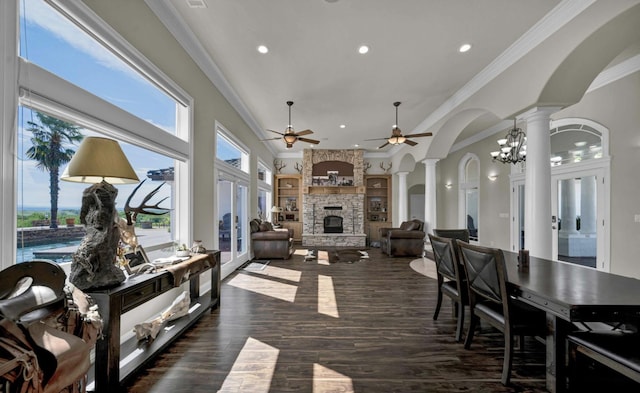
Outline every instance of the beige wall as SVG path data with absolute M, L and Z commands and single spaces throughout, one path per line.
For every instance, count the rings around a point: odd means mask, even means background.
M 634 214 L 640 214 L 640 112 L 640 73 L 636 73 L 587 94 L 580 102 L 553 115 L 554 120 L 570 117 L 583 118 L 597 122 L 608 128 L 610 133 L 611 177 L 611 198 L 610 269 L 612 273 L 640 278 L 640 262 L 637 257 L 640 253 L 640 223 L 634 223 Z M 492 162 L 489 153 L 495 149 L 499 133 L 448 155 L 437 163 L 437 201 L 438 227 L 453 228 L 458 227 L 458 164 L 465 153 L 472 152 L 480 158 L 479 237 L 480 244 L 508 249 L 510 242 L 510 224 L 508 219 L 500 217 L 500 213 L 510 213 L 510 207 L 509 166 Z M 493 183 L 486 176 L 493 171 L 500 175 Z M 454 185 L 451 189 L 444 188 L 448 181 Z

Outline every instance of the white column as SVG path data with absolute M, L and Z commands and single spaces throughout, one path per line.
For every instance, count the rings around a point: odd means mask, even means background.
M 525 178 L 525 248 L 529 249 L 531 256 L 549 259 L 552 257 L 551 191 L 550 140 L 549 128 L 550 124 L 550 115 L 561 108 L 555 107 L 542 107 L 532 109 L 521 116 L 527 123 L 526 131 L 527 137 L 527 152 Z
M 407 180 L 407 176 L 409 172 L 397 172 L 398 178 L 398 219 L 400 223 L 407 221 L 408 213 L 408 197 Z
M 424 229 L 426 233 L 433 233 L 433 228 L 435 228 L 437 224 L 437 211 L 436 188 L 436 164 L 440 159 L 427 159 L 421 162 L 425 165 L 425 216 L 424 220 L 425 224 Z

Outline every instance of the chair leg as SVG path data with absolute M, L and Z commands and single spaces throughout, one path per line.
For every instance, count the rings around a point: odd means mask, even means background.
M 440 280 L 438 280 L 438 291 L 436 305 L 435 312 L 434 310 L 433 320 L 437 320 L 441 306 L 442 301 L 442 297 L 441 284 Z
M 514 338 L 510 333 L 505 332 L 505 344 L 504 357 L 502 377 L 502 384 L 506 386 L 510 383 L 510 379 L 512 367 L 513 348 L 513 344 Z
M 473 309 L 470 309 L 470 319 L 469 328 L 465 339 L 464 346 L 465 349 L 469 349 L 473 338 L 476 325 L 478 321 L 478 317 L 474 316 Z
M 460 343 L 462 336 L 462 332 L 464 324 L 464 319 L 465 315 L 464 304 L 460 302 L 461 303 L 456 303 L 458 312 L 457 319 L 456 341 Z

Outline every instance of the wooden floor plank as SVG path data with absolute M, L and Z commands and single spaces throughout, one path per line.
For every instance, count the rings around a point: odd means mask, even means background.
M 128 392 L 248 392 L 253 393 L 284 392 L 545 392 L 544 371 L 544 346 L 533 339 L 527 339 L 524 350 L 515 350 L 512 384 L 506 388 L 500 383 L 503 339 L 500 333 L 484 326 L 476 335 L 470 351 L 454 340 L 455 322 L 448 302 L 444 303 L 437 321 L 432 320 L 436 295 L 436 281 L 413 270 L 409 265 L 414 258 L 388 258 L 376 249 L 369 249 L 370 259 L 351 263 L 341 262 L 326 265 L 295 255 L 289 260 L 272 260 L 266 270 L 256 272 L 239 270 L 223 281 L 221 308 L 206 315 L 130 382 Z M 328 306 L 334 307 L 331 313 L 321 312 Z M 327 279 L 331 282 L 332 290 L 327 290 Z

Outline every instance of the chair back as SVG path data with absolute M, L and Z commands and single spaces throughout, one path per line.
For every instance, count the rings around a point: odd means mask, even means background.
M 469 243 L 469 239 L 470 235 L 468 229 L 433 229 L 433 235 L 440 237 L 456 239 Z
M 498 304 L 502 304 L 505 315 L 508 315 L 508 295 L 506 287 L 506 269 L 502 250 L 494 248 L 484 247 L 458 241 L 468 282 L 468 287 L 470 294 L 470 301 L 472 305 L 482 300 L 488 300 Z
M 460 281 L 459 263 L 457 261 L 454 250 L 454 245 L 455 239 L 440 237 L 428 234 L 432 246 L 437 273 L 451 280 L 454 280 L 459 283 Z

